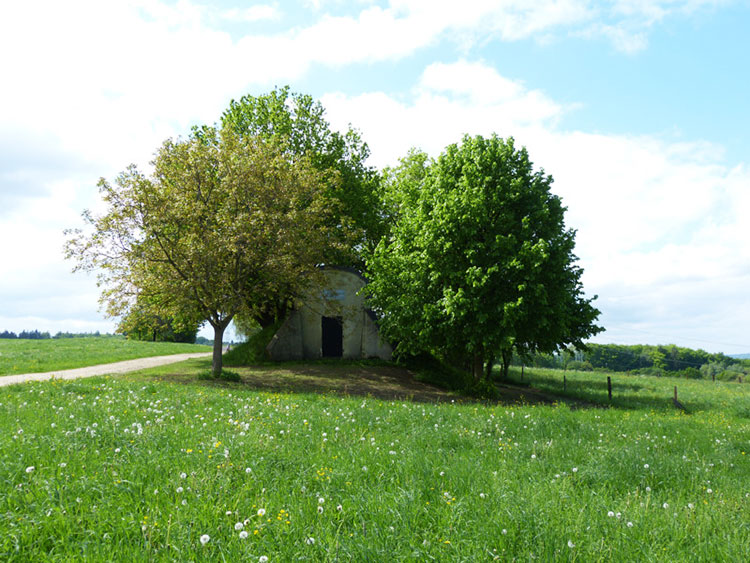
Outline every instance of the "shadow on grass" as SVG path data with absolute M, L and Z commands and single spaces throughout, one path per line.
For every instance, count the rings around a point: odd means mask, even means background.
M 346 396 L 360 396 L 388 400 L 407 400 L 421 402 L 450 402 L 517 405 L 522 404 L 549 404 L 568 403 L 572 407 L 597 406 L 527 387 L 503 384 L 497 385 L 501 395 L 497 400 L 475 399 L 421 380 L 420 375 L 409 369 L 379 360 L 354 361 L 326 360 L 310 362 L 266 363 L 250 366 L 232 366 L 232 372 L 240 377 L 235 383 L 213 378 L 205 379 L 205 374 L 210 365 L 210 359 L 200 359 L 136 372 L 127 377 L 140 378 L 150 378 L 189 385 L 203 385 L 228 388 L 237 388 L 267 392 L 340 394 Z

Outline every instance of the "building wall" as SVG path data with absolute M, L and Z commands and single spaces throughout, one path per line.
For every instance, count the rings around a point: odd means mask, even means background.
M 327 267 L 324 271 L 325 286 L 312 292 L 298 309 L 292 312 L 269 344 L 268 349 L 271 358 L 276 360 L 299 359 L 313 359 L 322 357 L 322 317 L 341 317 L 343 321 L 343 358 L 360 358 L 377 357 L 388 360 L 392 359 L 392 350 L 389 344 L 381 340 L 377 327 L 366 310 L 364 297 L 357 294 L 365 286 L 365 281 L 357 274 L 348 270 Z

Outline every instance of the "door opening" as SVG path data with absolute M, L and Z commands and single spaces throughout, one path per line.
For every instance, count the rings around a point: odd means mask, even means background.
M 342 357 L 343 353 L 343 321 L 342 317 L 330 317 L 322 316 L 322 357 Z

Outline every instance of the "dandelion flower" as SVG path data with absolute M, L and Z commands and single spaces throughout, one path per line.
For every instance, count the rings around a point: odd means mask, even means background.
M 574 547 L 575 549 L 575 544 L 571 541 L 573 540 L 568 540 L 567 544 L 569 548 L 573 549 Z
M 610 517 L 614 517 L 615 515 L 616 514 L 612 511 L 608 511 L 607 516 Z
M 343 511 L 343 507 L 340 503 L 338 506 L 337 504 L 336 510 L 340 512 Z
M 572 470 L 573 474 L 574 473 L 578 472 L 578 468 L 577 467 L 573 467 Z
M 688 503 L 688 508 L 690 509 L 694 509 L 694 504 L 692 503 Z
M 309 545 L 314 545 L 315 543 L 315 539 L 312 537 L 308 537 L 305 541 L 306 544 Z
M 248 532 L 244 530 L 239 533 L 239 538 L 242 539 L 246 539 L 248 536 Z
M 662 506 L 664 509 L 668 509 L 669 508 L 669 504 L 665 502 Z
M 321 504 L 322 504 L 326 501 L 325 500 L 323 497 L 319 497 L 318 499 L 318 503 Z
M 262 555 L 264 556 L 260 556 L 258 561 L 260 562 L 258 563 L 267 563 L 269 559 L 268 558 L 266 555 Z
M 705 491 L 709 494 L 713 493 L 713 490 L 709 488 Z M 33 466 L 31 469 L 33 470 Z M 27 472 L 29 472 L 28 470 L 27 468 Z
M 210 540 L 210 536 L 208 534 L 204 534 L 200 536 L 200 542 L 202 545 L 206 545 Z
M 35 466 L 30 466 L 25 469 L 25 472 L 28 474 L 32 473 L 35 469 Z
M 322 506 L 318 506 L 317 510 L 319 514 L 322 514 L 324 510 Z
M 178 486 L 180 487 L 177 487 L 176 492 L 178 493 L 182 493 L 184 490 L 182 486 Z
M 649 469 L 649 464 L 647 463 L 643 465 L 644 469 Z
M 245 470 L 246 474 L 250 474 L 252 471 L 253 470 L 249 467 L 248 466 Z
M 239 531 L 243 529 L 244 528 L 244 524 L 241 522 L 236 522 L 234 526 L 235 531 Z
M 501 531 L 503 535 L 507 535 L 507 529 L 502 529 L 502 531 Z
M 646 492 L 651 492 L 651 490 L 650 486 L 647 486 L 645 489 Z
M 482 491 L 479 495 L 479 496 L 481 499 L 485 499 L 486 498 L 486 494 L 483 492 Z
M 628 521 L 627 523 L 627 527 L 631 528 L 633 527 L 633 523 L 632 521 Z
M 185 479 L 187 476 L 188 475 L 184 472 L 180 473 L 180 479 Z
M 259 508 L 257 512 L 257 515 L 261 517 L 265 515 L 266 514 L 266 510 L 263 508 Z

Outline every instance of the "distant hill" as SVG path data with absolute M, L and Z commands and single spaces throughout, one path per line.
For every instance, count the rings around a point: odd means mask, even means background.
M 730 357 L 737 359 L 750 359 L 750 353 L 745 353 L 747 354 L 738 354 L 730 355 Z

